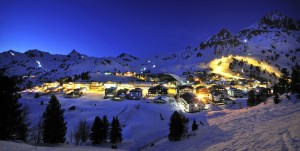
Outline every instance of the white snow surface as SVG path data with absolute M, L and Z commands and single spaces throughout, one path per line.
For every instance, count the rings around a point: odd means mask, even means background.
M 128 100 L 117 102 L 102 99 L 103 95 L 87 94 L 77 99 L 66 99 L 62 95 L 56 94 L 65 112 L 65 119 L 67 123 L 68 132 L 66 137 L 69 143 L 68 145 L 44 146 L 34 146 L 23 143 L 10 142 L 4 141 L 0 141 L 0 151 L 8 151 L 13 150 L 17 151 L 34 150 L 93 150 L 97 149 L 104 150 L 110 150 L 110 144 L 106 143 L 93 147 L 90 141 L 83 143 L 77 148 L 70 139 L 70 133 L 77 125 L 80 119 L 86 119 L 88 123 L 91 123 L 97 115 L 101 117 L 106 114 L 111 122 L 112 117 L 118 115 L 123 129 L 123 142 L 118 144 L 118 149 L 127 150 L 136 150 L 143 147 L 144 150 L 212 150 L 296 150 L 300 150 L 300 101 L 296 99 L 292 94 L 292 100 L 288 100 L 281 96 L 282 102 L 275 105 L 271 97 L 267 102 L 254 107 L 246 108 L 246 98 L 237 99 L 235 105 L 230 105 L 212 106 L 211 110 L 195 113 L 184 113 L 189 120 L 188 126 L 191 136 L 182 138 L 182 140 L 175 142 L 168 141 L 167 136 L 169 132 L 169 128 L 168 124 L 172 113 L 180 110 L 176 103 L 168 104 L 161 104 L 147 103 L 149 100 L 140 100 L 138 101 Z M 30 112 L 29 116 L 34 124 L 43 113 L 47 104 L 50 99 L 50 95 L 46 95 L 36 99 L 33 98 L 34 94 L 26 93 L 22 93 L 21 103 L 29 106 Z M 191 124 L 195 118 L 200 128 L 192 133 L 191 129 Z M 71 111 L 67 110 L 71 106 L 76 106 L 76 111 Z M 242 103 L 243 109 L 239 108 L 238 102 Z M 45 105 L 40 105 L 40 101 L 44 101 Z M 204 124 L 204 126 L 200 125 L 200 119 Z M 164 120 L 161 120 L 160 114 L 161 114 Z M 140 105 L 139 109 L 135 108 Z M 152 142 L 154 146 L 151 147 Z
M 35 146 L 24 143 L 11 142 L 7 141 L 0 141 L 0 151 L 100 151 L 98 150 L 105 151 L 115 151 L 115 149 L 105 148 L 98 147 L 82 146 L 77 146 L 63 145 L 45 146 Z M 118 150 L 120 150 L 119 148 Z
M 275 151 L 288 150 L 295 151 L 300 149 L 300 101 L 293 98 L 294 101 L 287 100 L 282 97 L 283 101 L 279 104 L 275 105 L 272 99 L 268 100 L 267 104 L 261 104 L 255 107 L 236 110 L 222 108 L 218 111 L 211 111 L 206 114 L 207 125 L 198 127 L 200 128 L 195 132 L 195 136 L 191 136 L 177 142 L 168 142 L 166 139 L 156 143 L 154 147 L 148 148 L 148 150 L 170 150 L 175 151 L 190 150 L 211 150 L 215 151 L 222 150 L 270 150 Z

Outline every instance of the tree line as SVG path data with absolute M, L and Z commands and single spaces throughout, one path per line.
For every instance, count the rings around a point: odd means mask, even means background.
M 299 99 L 300 97 L 300 66 L 298 65 L 297 65 L 292 68 L 292 73 L 290 74 L 287 69 L 288 68 L 283 68 L 281 71 L 281 77 L 279 77 L 278 82 L 273 85 L 273 96 L 274 96 L 273 100 L 275 104 L 277 104 L 281 102 L 279 95 L 281 95 L 286 94 L 286 96 L 289 100 L 290 98 L 291 97 L 287 94 L 290 93 L 290 92 L 298 95 L 297 96 Z M 263 93 L 261 93 L 255 94 L 255 91 L 254 90 L 250 90 L 248 93 L 247 105 L 249 106 L 253 106 L 257 105 L 262 102 L 266 100 L 266 98 L 262 98 Z

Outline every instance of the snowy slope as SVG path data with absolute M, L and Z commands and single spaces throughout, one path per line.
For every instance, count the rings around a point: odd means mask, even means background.
M 79 146 L 61 145 L 54 146 L 50 147 L 44 146 L 33 146 L 25 143 L 21 143 L 4 141 L 0 141 L 0 151 L 100 151 L 98 150 L 105 151 L 112 151 L 116 149 L 103 148 L 99 147 L 89 147 L 87 146 L 83 147 Z M 120 150 L 119 148 L 118 150 Z
M 146 103 L 146 100 L 132 101 L 134 100 L 112 101 L 108 99 L 101 99 L 105 96 L 103 95 L 88 93 L 81 97 L 76 99 L 65 98 L 62 94 L 56 94 L 57 97 L 65 110 L 65 118 L 67 123 L 68 131 L 66 138 L 70 144 L 75 144 L 74 139 L 71 142 L 70 135 L 78 124 L 79 120 L 83 120 L 86 119 L 88 123 L 92 123 L 96 115 L 101 117 L 106 115 L 110 122 L 114 116 L 118 116 L 123 130 L 123 140 L 122 144 L 118 145 L 118 148 L 123 149 L 136 150 L 140 146 L 147 143 L 152 140 L 156 139 L 158 137 L 164 136 L 168 134 L 168 119 L 175 110 L 179 110 L 178 106 L 174 106 L 171 104 L 162 104 Z M 24 105 L 29 107 L 30 112 L 29 117 L 33 121 L 32 126 L 36 125 L 35 124 L 42 115 L 50 99 L 50 95 L 42 96 L 39 98 L 35 99 L 33 93 L 22 93 L 22 97 L 19 101 Z M 76 110 L 72 111 L 67 110 L 72 106 L 76 106 Z M 109 144 L 104 144 L 99 147 L 111 148 Z M 39 105 L 42 100 L 45 105 Z M 161 120 L 160 114 L 162 114 L 164 120 Z M 90 141 L 89 143 L 81 145 L 91 145 Z
M 70 135 L 80 120 L 86 119 L 88 123 L 92 122 L 95 116 L 101 116 L 106 115 L 111 122 L 112 116 L 118 116 L 123 130 L 123 142 L 118 145 L 118 149 L 127 150 L 136 150 L 139 148 L 143 148 L 147 150 L 227 150 L 296 150 L 300 149 L 300 108 L 300 101 L 296 97 L 292 95 L 290 100 L 285 99 L 285 97 L 281 97 L 283 101 L 275 106 L 271 97 L 266 103 L 250 108 L 246 108 L 246 98 L 237 99 L 236 102 L 241 102 L 243 109 L 240 109 L 238 104 L 232 105 L 212 106 L 211 110 L 195 113 L 184 113 L 189 120 L 188 127 L 191 134 L 191 125 L 194 118 L 200 126 L 198 130 L 193 133 L 189 138 L 185 137 L 181 140 L 177 142 L 172 142 L 168 141 L 167 136 L 169 132 L 169 123 L 171 114 L 175 111 L 181 110 L 176 104 L 162 104 L 146 103 L 146 100 L 137 101 L 127 100 L 119 102 L 114 102 L 110 100 L 103 100 L 101 95 L 91 93 L 77 99 L 68 99 L 59 94 L 57 96 L 65 112 L 65 119 L 67 123 L 68 132 L 66 137 L 70 145 L 46 147 L 39 147 L 16 143 L 8 142 L 0 142 L 0 151 L 13 150 L 19 151 L 26 150 L 51 150 L 74 149 L 75 142 L 70 140 Z M 38 121 L 50 99 L 50 95 L 42 96 L 36 99 L 34 98 L 34 94 L 23 92 L 20 101 L 22 104 L 28 106 L 30 110 L 29 116 L 32 121 L 32 127 Z M 77 150 L 94 150 L 89 140 L 81 145 Z M 102 149 L 110 149 L 110 143 L 98 145 Z M 67 109 L 72 106 L 77 106 L 73 112 Z M 204 123 L 204 127 L 199 124 L 200 119 Z M 40 101 L 44 101 L 45 105 L 40 105 Z M 147 143 L 155 145 L 150 147 Z M 163 121 L 160 115 L 162 115 Z
M 300 120 L 300 101 L 293 98 L 292 101 L 285 99 L 279 104 L 276 106 L 270 98 L 266 104 L 261 104 L 255 107 L 249 108 L 245 108 L 240 110 L 222 109 L 218 111 L 212 111 L 207 113 L 207 124 L 204 126 L 200 126 L 195 135 L 177 142 L 170 142 L 166 139 L 156 143 L 154 147 L 149 147 L 148 150 L 172 150 L 176 151 L 189 150 L 211 150 L 215 151 L 222 150 L 275 150 L 273 151 L 288 150 L 295 151 L 300 149 L 300 126 L 299 128 Z

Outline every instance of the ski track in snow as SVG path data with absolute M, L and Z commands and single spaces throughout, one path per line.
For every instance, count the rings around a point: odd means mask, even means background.
M 213 151 L 220 150 L 224 151 L 225 150 L 231 151 L 232 150 L 270 150 L 275 151 L 288 150 L 295 151 L 300 150 L 300 102 L 292 103 L 294 102 L 286 100 L 275 106 L 271 98 L 266 104 L 261 104 L 255 107 L 238 110 L 230 110 L 226 109 L 219 111 L 212 111 L 207 113 L 207 119 L 209 126 L 199 126 L 199 128 L 196 132 L 197 135 L 188 139 L 186 138 L 177 142 L 171 142 L 167 141 L 156 144 L 153 148 L 148 148 L 148 150 L 173 150 L 177 151 L 186 150 L 208 150 Z

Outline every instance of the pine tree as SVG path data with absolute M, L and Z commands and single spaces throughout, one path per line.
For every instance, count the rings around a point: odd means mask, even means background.
M 123 142 L 122 141 L 122 130 L 120 126 L 120 124 L 118 118 L 119 117 L 113 117 L 113 119 L 111 125 L 110 139 L 111 143 Z
M 282 94 L 289 91 L 289 86 L 288 88 L 289 84 L 288 79 L 289 73 L 287 69 L 288 68 L 283 68 L 281 71 L 282 75 L 279 79 L 278 86 L 279 94 Z
M 29 108 L 28 106 L 24 106 L 22 109 L 21 115 L 21 119 L 22 119 L 21 123 L 18 127 L 17 134 L 18 139 L 22 140 L 26 142 L 27 140 L 29 129 L 30 121 L 28 116 L 29 112 Z
M 247 105 L 250 106 L 250 107 L 255 105 L 255 100 L 256 102 L 255 97 L 255 95 L 254 90 L 250 90 L 248 93 Z
M 18 101 L 18 100 L 21 96 L 18 92 L 18 88 L 17 88 L 14 80 L 10 78 L 0 75 L 0 84 L 1 82 L 0 91 L 0 140 L 13 139 L 20 139 L 20 135 L 17 134 L 19 129 L 22 125 L 24 119 L 22 116 L 23 111 L 21 107 L 22 106 Z
M 180 140 L 180 139 L 184 132 L 184 124 L 180 114 L 176 111 L 175 110 L 170 119 L 169 127 L 169 130 L 170 132 L 168 136 L 169 138 L 169 140 L 174 141 Z
M 280 101 L 278 93 L 273 94 L 275 95 L 274 98 L 274 103 L 277 104 L 280 102 Z
M 195 118 L 192 125 L 192 131 L 194 131 L 198 129 L 198 123 L 197 125 Z
M 300 70 L 300 66 L 296 65 L 292 70 L 291 79 L 292 77 L 291 82 L 292 80 L 291 85 L 291 90 L 292 92 L 300 94 L 300 87 L 299 89 L 300 85 L 300 74 L 299 76 L 300 72 L 299 74 Z
M 101 129 L 103 124 L 101 118 L 98 117 L 100 116 L 96 116 L 92 125 L 91 131 L 90 138 L 91 139 L 93 144 L 97 144 L 101 143 Z
M 109 133 L 109 130 L 110 124 L 108 120 L 106 115 L 104 115 L 102 119 L 103 125 L 102 134 L 101 132 L 102 138 L 102 139 L 105 143 L 107 141 Z
M 61 109 L 61 106 L 58 100 L 55 95 L 52 95 L 48 105 L 46 108 L 45 112 L 43 113 L 42 120 L 42 134 L 44 143 L 48 143 L 52 144 L 59 143 L 65 143 L 66 139 L 65 137 L 67 129 L 66 124 L 64 117 L 64 110 Z
M 279 89 L 277 84 L 274 84 L 273 89 L 273 93 L 274 95 L 278 93 L 279 91 Z

